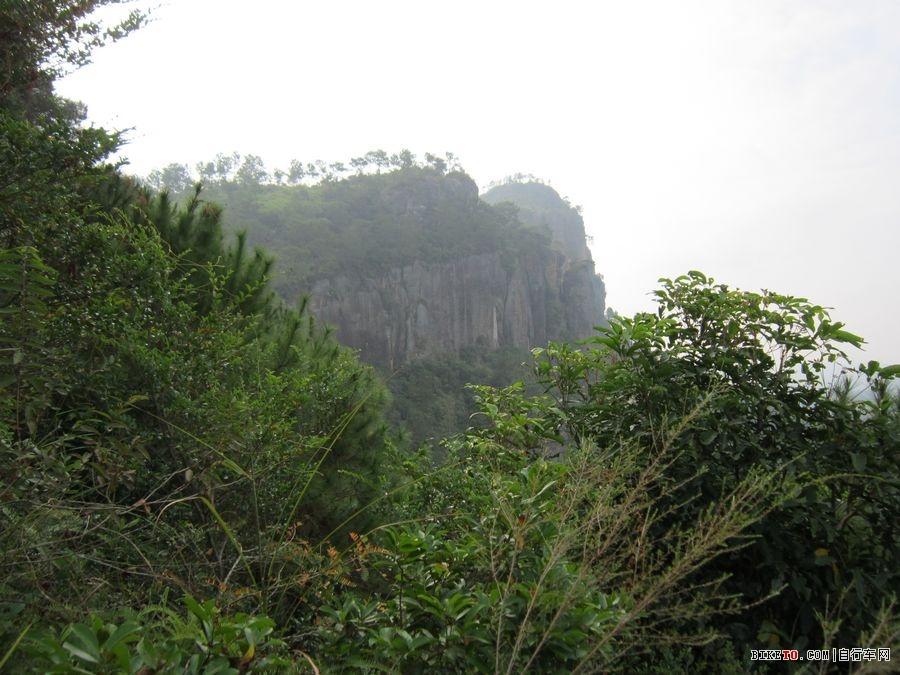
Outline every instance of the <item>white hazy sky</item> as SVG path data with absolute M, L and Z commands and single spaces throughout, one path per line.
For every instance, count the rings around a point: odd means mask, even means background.
M 797 294 L 834 308 L 833 315 L 870 342 L 865 357 L 900 363 L 900 4 L 897 0 L 644 2 L 398 1 L 183 0 L 155 3 L 154 22 L 124 41 L 98 52 L 94 62 L 60 82 L 60 93 L 86 102 L 92 122 L 131 130 L 125 154 L 138 175 L 171 162 L 194 163 L 224 150 L 260 154 L 270 167 L 287 165 L 291 158 L 345 160 L 371 149 L 454 152 L 480 185 L 519 171 L 541 176 L 582 207 L 597 266 L 607 279 L 608 303 L 622 314 L 649 308 L 657 278 L 699 269 L 733 286 Z

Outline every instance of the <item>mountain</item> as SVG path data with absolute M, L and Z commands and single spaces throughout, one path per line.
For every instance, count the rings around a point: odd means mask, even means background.
M 504 184 L 480 196 L 476 184 L 466 173 L 419 166 L 410 166 L 387 172 L 358 175 L 309 185 L 282 185 L 232 180 L 212 182 L 203 193 L 207 200 L 222 204 L 227 227 L 246 230 L 251 243 L 263 246 L 275 255 L 274 288 L 291 304 L 308 295 L 310 308 L 318 320 L 333 327 L 340 342 L 359 351 L 362 358 L 387 374 L 395 400 L 394 421 L 411 431 L 415 441 L 427 434 L 446 435 L 466 427 L 473 407 L 464 383 L 476 381 L 502 386 L 527 377 L 528 349 L 554 341 L 572 341 L 591 336 L 594 326 L 605 323 L 605 286 L 595 271 L 580 214 L 550 187 L 536 182 Z
M 594 264 L 590 250 L 587 245 L 588 238 L 585 231 L 584 222 L 579 209 L 571 205 L 550 186 L 533 181 L 509 182 L 492 187 L 481 198 L 489 204 L 511 203 L 518 208 L 518 215 L 521 222 L 550 236 L 553 247 L 563 253 L 571 265 L 581 264 L 591 272 L 592 291 L 589 295 L 589 302 L 594 303 L 592 317 L 595 325 L 606 325 L 606 309 L 605 304 L 606 290 L 602 275 L 595 273 Z
M 604 289 L 586 246 L 582 218 L 549 187 L 535 183 L 503 185 L 480 197 L 475 182 L 463 172 L 444 173 L 423 167 L 412 167 L 383 174 L 365 175 L 308 186 L 218 184 L 210 187 L 206 198 L 222 203 L 231 226 L 247 229 L 251 241 L 264 246 L 276 254 L 275 288 L 291 302 L 308 293 L 315 316 L 335 328 L 339 341 L 359 350 L 364 360 L 391 371 L 417 358 L 453 352 L 472 346 L 493 350 L 505 347 L 529 348 L 554 340 L 574 340 L 590 335 L 594 326 L 604 321 Z
M 536 181 L 514 181 L 494 186 L 481 197 L 488 204 L 511 203 L 518 207 L 520 220 L 524 223 L 547 233 L 553 241 L 553 245 L 573 261 L 592 260 L 588 246 L 583 220 L 578 210 L 573 207 L 550 186 Z

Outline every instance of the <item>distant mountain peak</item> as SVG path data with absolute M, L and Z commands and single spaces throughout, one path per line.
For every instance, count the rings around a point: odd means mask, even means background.
M 489 204 L 496 204 L 506 202 L 514 204 L 519 210 L 519 216 L 522 223 L 545 231 L 550 234 L 555 246 L 572 261 L 593 260 L 586 242 L 586 236 L 583 219 L 578 210 L 561 197 L 555 189 L 548 185 L 535 181 L 518 182 L 514 181 L 492 187 L 480 197 Z

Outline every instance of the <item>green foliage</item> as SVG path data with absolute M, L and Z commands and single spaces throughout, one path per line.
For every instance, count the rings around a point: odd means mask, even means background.
M 439 527 L 389 529 L 384 533 L 385 549 L 370 555 L 367 573 L 378 577 L 383 589 L 371 600 L 345 593 L 339 606 L 322 608 L 325 618 L 320 626 L 324 652 L 335 662 L 387 671 L 432 668 L 447 672 L 490 672 L 495 668 L 498 639 L 505 651 L 514 648 L 531 656 L 537 648 L 542 657 L 534 662 L 539 669 L 562 668 L 586 655 L 592 638 L 608 630 L 623 615 L 618 600 L 591 589 L 580 576 L 576 565 L 552 564 L 550 550 L 539 547 L 540 528 L 530 528 L 528 537 L 510 528 L 486 532 L 498 522 L 472 523 L 475 527 L 464 538 L 445 539 L 447 531 Z M 515 583 L 504 588 L 488 572 L 491 558 L 486 546 L 516 534 L 523 539 L 517 554 Z M 566 611 L 545 634 L 543 630 L 560 608 Z M 536 624 L 526 634 L 520 634 L 523 622 Z M 498 607 L 502 609 L 502 623 L 497 619 Z M 574 592 L 581 596 L 573 603 Z
M 186 619 L 166 607 L 151 608 L 118 623 L 109 623 L 95 615 L 88 623 L 74 623 L 57 635 L 33 636 L 24 647 L 33 657 L 31 672 L 75 673 L 91 672 L 136 674 L 148 673 L 232 674 L 281 670 L 289 665 L 283 642 L 273 637 L 274 622 L 264 616 L 251 616 L 241 613 L 225 617 L 212 601 L 198 602 L 189 595 L 183 600 L 189 612 Z
M 201 311 L 208 312 L 219 296 L 232 304 L 243 314 L 264 314 L 274 309 L 275 299 L 268 285 L 273 259 L 258 247 L 251 257 L 247 251 L 247 241 L 245 233 L 237 233 L 235 245 L 226 247 L 221 224 L 222 210 L 220 206 L 200 200 L 201 187 L 197 185 L 191 198 L 183 208 L 171 203 L 167 192 L 149 198 L 146 216 L 174 252 L 179 255 L 181 265 L 198 291 L 197 302 Z M 218 287 L 213 280 L 215 273 L 222 277 L 223 283 Z
M 287 551 L 302 536 L 340 536 L 339 525 L 390 480 L 380 465 L 392 450 L 381 415 L 387 396 L 371 371 L 320 328 L 303 305 L 293 310 L 276 303 L 267 283 L 271 259 L 262 252 L 249 253 L 243 236 L 230 245 L 219 228 L 220 210 L 196 198 L 183 208 L 137 187 L 100 162 L 116 144 L 116 138 L 98 130 L 81 130 L 65 119 L 26 120 L 23 114 L 2 110 L 2 250 L 0 254 L 0 450 L 3 485 L 0 512 L 0 600 L 18 608 L 17 621 L 67 624 L 83 611 L 148 605 L 169 589 L 204 596 L 213 588 L 252 611 L 269 606 L 281 620 L 299 611 L 292 576 L 305 561 Z M 16 624 L 3 620 L 0 635 L 11 642 L 23 635 Z M 85 624 L 97 637 L 107 629 Z
M 831 320 L 824 309 L 805 300 L 768 292 L 750 293 L 732 290 L 694 272 L 674 280 L 662 280 L 658 313 L 613 320 L 611 327 L 580 352 L 561 344 L 540 351 L 537 373 L 558 397 L 559 423 L 571 435 L 603 446 L 626 434 L 657 446 L 660 442 L 659 426 L 713 392 L 713 398 L 679 445 L 681 454 L 670 470 L 677 498 L 693 500 L 687 518 L 716 502 L 753 468 L 783 469 L 805 481 L 803 493 L 788 499 L 752 529 L 759 542 L 719 561 L 720 571 L 735 575 L 726 588 L 754 602 L 770 599 L 736 616 L 727 628 L 739 645 L 767 643 L 801 648 L 822 643 L 819 616 L 839 606 L 842 642 L 850 643 L 875 619 L 884 598 L 898 593 L 898 463 L 897 412 L 890 402 L 843 403 L 832 398 L 820 379 L 832 364 L 842 364 L 842 345 L 858 346 L 862 340 Z M 884 374 L 875 364 L 863 370 L 877 387 Z
M 102 172 L 94 166 L 113 150 L 118 141 L 116 136 L 97 129 L 79 129 L 63 122 L 45 120 L 39 125 L 18 118 L 0 108 L 0 242 L 6 247 L 27 244 L 36 245 L 43 236 L 50 236 L 66 222 L 78 216 L 80 186 L 98 181 Z
M 458 355 L 449 354 L 417 359 L 405 365 L 389 377 L 387 384 L 393 396 L 388 418 L 395 426 L 408 432 L 411 445 L 416 446 L 427 440 L 437 441 L 465 429 L 476 421 L 472 419 L 477 410 L 474 394 L 466 385 L 476 383 L 498 387 L 508 386 L 517 380 L 531 380 L 529 367 L 530 355 L 527 350 L 512 348 L 489 350 L 477 347 L 464 348 Z
M 742 544 L 736 537 L 771 507 L 775 476 L 753 471 L 718 507 L 706 510 L 688 525 L 667 524 L 662 537 L 647 536 L 659 520 L 672 448 L 663 449 L 649 465 L 643 466 L 644 449 L 627 442 L 608 449 L 567 445 L 559 460 L 544 459 L 561 453 L 560 439 L 551 426 L 559 412 L 549 399 L 526 397 L 517 385 L 507 389 L 478 388 L 479 405 L 489 424 L 449 443 L 448 462 L 438 470 L 420 476 L 412 469 L 415 488 L 396 504 L 399 523 L 355 539 L 345 555 L 347 568 L 358 570 L 341 593 L 322 610 L 317 653 L 344 669 L 461 672 L 577 672 L 607 669 L 624 654 L 668 644 L 659 627 L 675 625 L 682 617 L 707 618 L 731 606 L 728 599 L 717 595 L 718 580 L 714 576 L 694 585 L 686 582 L 718 558 Z M 680 636 L 685 641 L 707 642 L 712 636 L 696 634 Z M 677 607 L 670 607 L 671 594 L 677 593 Z M 674 438 L 684 426 L 671 430 Z
M 377 484 L 361 485 L 353 473 L 378 474 L 379 457 L 387 445 L 380 413 L 385 397 L 370 371 L 332 341 L 302 309 L 246 316 L 227 301 L 203 312 L 194 305 L 195 287 L 178 272 L 178 263 L 153 229 L 130 223 L 95 223 L 68 231 L 60 271 L 46 266 L 33 249 L 16 249 L 5 254 L 4 305 L 9 314 L 0 334 L 9 355 L 4 367 L 4 477 L 10 502 L 4 516 L 17 526 L 3 530 L 5 564 L 13 566 L 26 559 L 45 560 L 41 540 L 49 531 L 62 533 L 90 521 L 96 509 L 113 519 L 100 532 L 89 528 L 78 537 L 61 534 L 65 542 L 46 563 L 36 563 L 9 578 L 22 599 L 37 592 L 40 577 L 60 583 L 60 598 L 79 598 L 78 577 L 107 564 L 125 564 L 128 573 L 157 580 L 146 589 L 149 593 L 171 573 L 193 590 L 203 586 L 209 564 L 222 575 L 243 556 L 229 545 L 229 538 L 276 541 L 285 527 L 303 518 L 302 532 L 322 534 L 357 508 Z M 184 523 L 188 512 L 206 501 L 216 510 L 194 509 L 194 523 Z M 247 489 L 255 496 L 252 519 L 246 513 Z M 68 561 L 62 570 L 54 573 L 55 560 Z M 36 501 L 41 494 L 53 500 L 53 506 Z M 231 534 L 221 531 L 221 520 L 230 523 Z M 222 277 L 211 275 L 217 287 Z
M 0 108 L 30 117 L 47 113 L 72 119 L 80 116 L 75 107 L 54 97 L 51 92 L 53 80 L 68 69 L 79 67 L 89 62 L 92 51 L 105 43 L 120 39 L 141 26 L 146 21 L 146 15 L 136 9 L 117 25 L 106 27 L 90 17 L 96 8 L 123 3 L 127 0 L 8 0 L 0 10 Z

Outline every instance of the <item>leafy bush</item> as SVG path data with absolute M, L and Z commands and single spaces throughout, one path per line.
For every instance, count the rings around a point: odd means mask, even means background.
M 674 280 L 662 280 L 658 312 L 618 320 L 580 351 L 561 344 L 539 351 L 538 373 L 557 399 L 557 423 L 575 438 L 606 446 L 627 434 L 654 447 L 660 443 L 660 426 L 714 392 L 701 414 L 679 443 L 680 455 L 671 467 L 671 482 L 679 487 L 672 501 L 691 500 L 693 506 L 680 512 L 678 519 L 689 518 L 718 501 L 754 468 L 779 469 L 806 485 L 800 494 L 783 500 L 777 509 L 751 529 L 758 542 L 718 561 L 719 572 L 734 575 L 727 588 L 757 605 L 735 616 L 727 628 L 739 645 L 766 643 L 799 648 L 823 643 L 820 616 L 839 605 L 840 640 L 848 644 L 877 619 L 883 601 L 900 591 L 896 562 L 900 551 L 896 516 L 900 511 L 897 399 L 887 394 L 886 380 L 897 372 L 871 363 L 857 370 L 882 396 L 875 400 L 837 401 L 822 378 L 834 364 L 850 372 L 841 347 L 862 342 L 830 319 L 825 309 L 802 299 L 766 292 L 760 294 L 736 291 L 694 272 Z
M 273 637 L 274 622 L 265 617 L 242 614 L 225 615 L 210 601 L 199 603 L 189 595 L 184 600 L 189 613 L 186 618 L 164 607 L 152 608 L 118 623 L 109 623 L 96 616 L 87 623 L 72 624 L 57 635 L 51 634 L 31 638 L 24 647 L 31 655 L 30 667 L 35 672 L 74 673 L 85 672 L 108 673 L 168 673 L 237 675 L 241 673 L 282 671 L 289 666 L 284 642 Z
M 318 625 L 319 654 L 329 662 L 372 670 L 479 672 L 565 672 L 607 668 L 626 652 L 671 642 L 663 627 L 676 625 L 684 616 L 698 620 L 735 607 L 732 600 L 717 593 L 720 585 L 714 576 L 687 583 L 716 559 L 743 545 L 740 534 L 769 510 L 776 499 L 775 475 L 753 471 L 732 493 L 687 524 L 669 525 L 657 537 L 649 534 L 662 523 L 659 507 L 671 490 L 665 486 L 675 447 L 664 447 L 649 465 L 643 465 L 644 449 L 625 439 L 611 449 L 564 444 L 550 423 L 560 411 L 547 400 L 524 397 L 520 386 L 499 390 L 481 386 L 476 391 L 488 425 L 449 443 L 447 463 L 433 472 L 410 476 L 415 489 L 396 503 L 398 523 L 355 538 L 345 563 L 351 572 L 334 600 L 325 603 Z M 692 423 L 687 418 L 669 430 L 673 441 Z M 713 636 L 696 633 L 678 636 L 683 641 L 707 642 Z
M 21 619 L 66 624 L 86 610 L 147 605 L 168 589 L 200 595 L 215 587 L 251 589 L 243 608 L 266 606 L 277 588 L 280 604 L 273 613 L 290 614 L 294 597 L 284 598 L 282 572 L 296 567 L 297 560 L 283 561 L 286 540 L 303 536 L 322 538 L 391 479 L 379 466 L 393 451 L 382 416 L 387 394 L 374 375 L 315 322 L 304 305 L 292 310 L 275 303 L 267 282 L 267 256 L 248 252 L 241 237 L 231 246 L 221 234 L 217 210 L 196 200 L 184 208 L 137 188 L 101 162 L 117 139 L 99 130 L 79 130 L 68 119 L 20 119 L 0 109 L 4 132 L 0 154 L 3 181 L 0 266 L 0 452 L 3 480 L 0 537 L 0 599 L 24 606 Z M 7 626 L 2 637 L 13 639 L 19 632 Z

